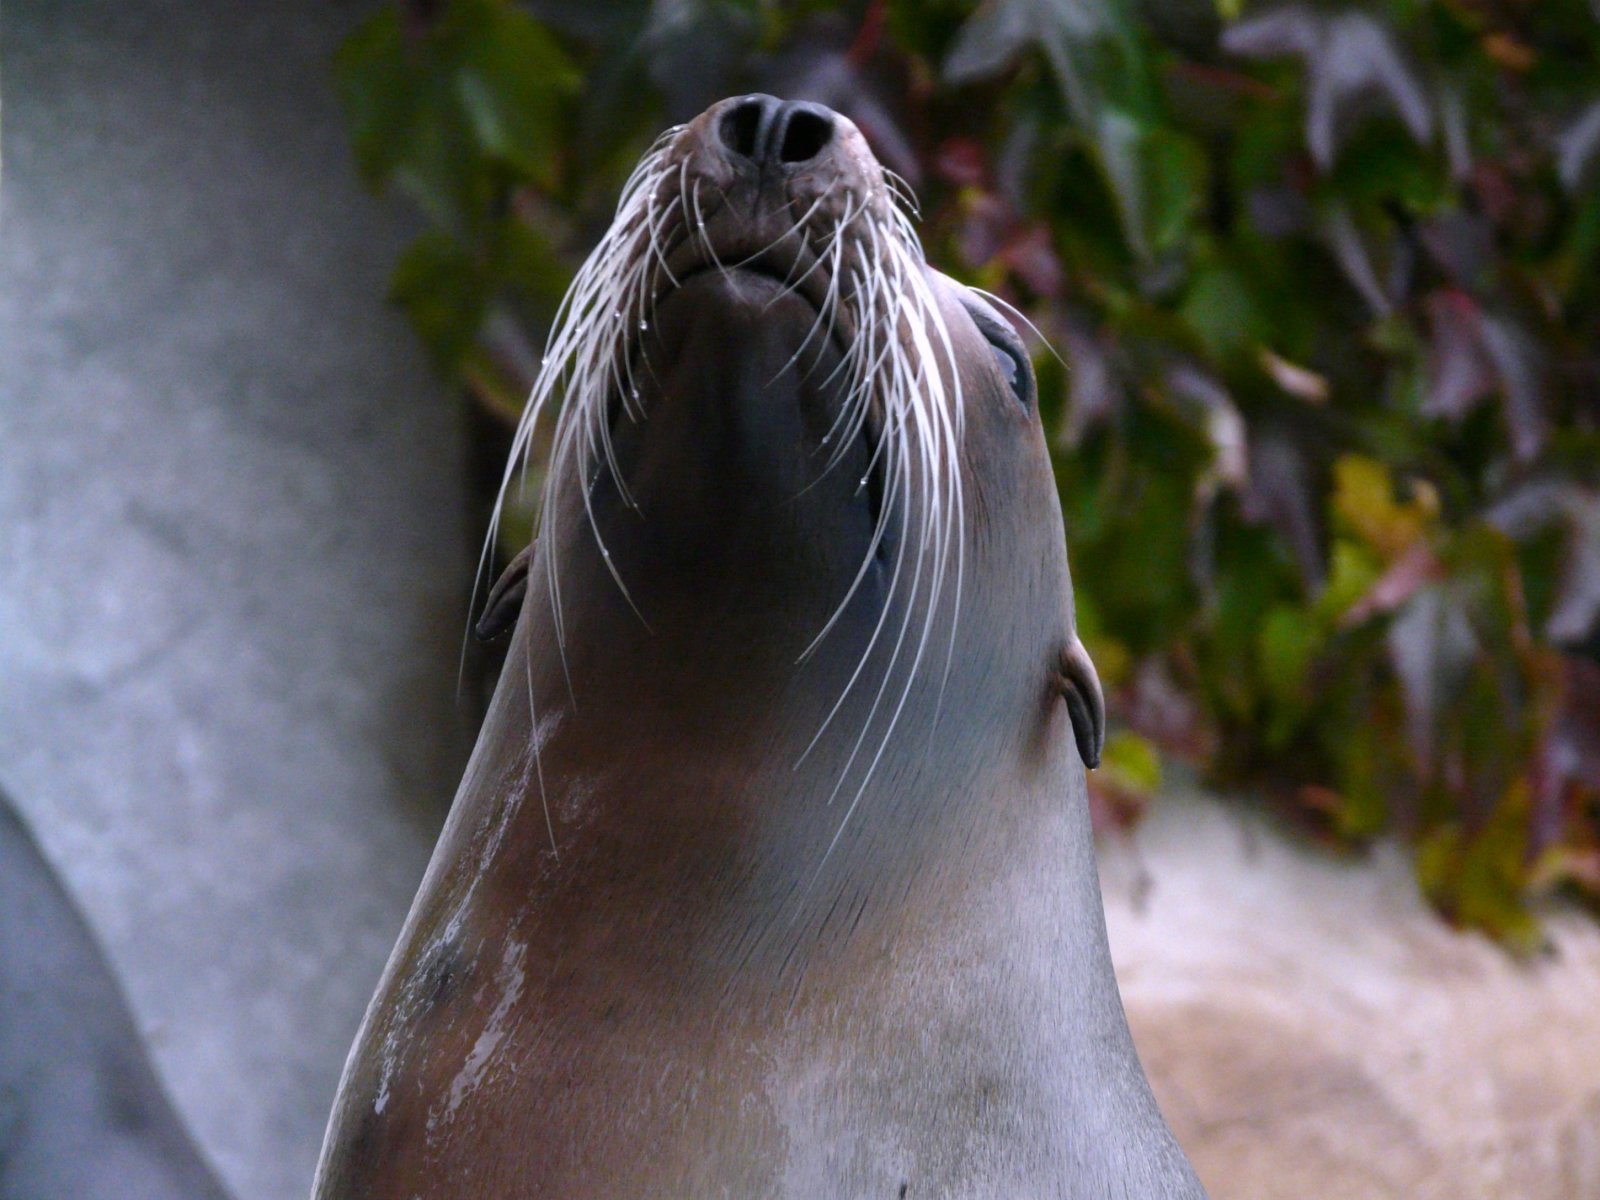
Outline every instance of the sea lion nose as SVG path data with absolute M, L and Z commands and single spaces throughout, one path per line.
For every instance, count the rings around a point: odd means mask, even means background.
M 753 94 L 731 105 L 718 121 L 718 133 L 729 156 L 746 158 L 759 167 L 778 164 L 792 166 L 816 159 L 832 142 L 835 128 L 835 114 L 823 105 L 801 101 L 781 101 L 769 95 Z

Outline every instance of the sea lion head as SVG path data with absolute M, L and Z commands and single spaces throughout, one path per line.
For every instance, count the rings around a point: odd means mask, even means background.
M 1038 666 L 1041 689 L 1066 694 L 1082 758 L 1094 764 L 1103 730 L 1098 684 L 1075 636 L 1061 518 L 1028 353 L 998 301 L 928 266 L 914 228 L 908 187 L 880 165 L 852 121 L 820 105 L 751 94 L 726 100 L 660 137 L 631 174 L 609 229 L 579 273 L 558 316 L 506 478 L 514 480 L 543 411 L 558 401 L 532 585 L 578 701 L 589 677 L 635 672 L 640 703 L 679 713 L 687 697 L 736 695 L 744 707 L 788 687 L 783 677 L 810 662 L 839 696 L 867 696 L 852 719 L 888 739 L 919 682 L 946 680 L 959 647 L 1016 641 L 1024 629 L 1046 630 L 1053 649 Z M 518 587 L 495 596 L 488 625 L 522 605 Z

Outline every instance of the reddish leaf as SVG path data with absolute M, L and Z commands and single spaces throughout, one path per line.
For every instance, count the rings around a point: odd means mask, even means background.
M 1417 592 L 1388 629 L 1388 650 L 1403 692 L 1411 747 L 1423 771 L 1431 770 L 1434 759 L 1439 718 L 1445 705 L 1466 679 L 1467 672 L 1480 647 L 1460 597 L 1446 584 L 1433 584 Z
M 1444 568 L 1425 539 L 1420 539 L 1378 578 L 1367 593 L 1346 611 L 1340 622 L 1341 626 L 1347 628 L 1357 625 L 1375 615 L 1394 611 L 1411 598 L 1423 585 L 1441 578 Z
M 1323 375 L 1288 360 L 1265 347 L 1258 349 L 1257 359 L 1262 368 L 1283 391 L 1309 404 L 1322 405 L 1328 401 L 1331 390 L 1328 381 Z
M 1085 323 L 1072 317 L 1061 322 L 1057 340 L 1061 343 L 1069 366 L 1069 395 L 1064 417 L 1062 436 L 1068 446 L 1077 446 L 1088 432 L 1110 421 L 1120 409 L 1126 393 L 1111 358 L 1110 346 Z
M 1565 657 L 1561 660 L 1560 699 L 1557 712 L 1540 744 L 1533 765 L 1533 811 L 1531 815 L 1531 849 L 1534 854 L 1563 840 L 1572 817 L 1572 801 L 1600 794 L 1600 664 L 1576 657 Z
M 981 192 L 971 196 L 963 207 L 962 220 L 957 231 L 957 248 L 965 264 L 975 270 L 981 269 L 998 256 L 1013 235 L 1018 218 L 1012 207 L 993 193 Z
M 1060 296 L 1064 286 L 1065 272 L 1054 248 L 1049 226 L 1042 221 L 1031 221 L 1020 227 L 1002 251 L 1000 258 L 1034 294 L 1046 297 Z
M 1464 211 L 1456 211 L 1423 221 L 1419 227 L 1421 240 L 1433 262 L 1460 287 L 1471 287 L 1483 281 L 1491 271 L 1496 257 L 1495 232 L 1491 223 L 1481 214 Z
M 1543 446 L 1548 432 L 1548 422 L 1542 397 L 1542 362 L 1537 344 L 1507 318 L 1484 313 L 1479 320 L 1483 346 L 1498 375 L 1503 394 L 1505 416 L 1515 456 L 1523 462 L 1533 460 Z
M 1383 25 L 1373 17 L 1360 12 L 1325 14 L 1298 4 L 1236 24 L 1223 35 L 1223 48 L 1239 55 L 1261 58 L 1297 56 L 1303 59 L 1309 77 L 1306 125 L 1307 144 L 1314 160 L 1324 172 L 1331 167 L 1347 130 L 1371 99 L 1382 99 L 1420 143 L 1431 139 L 1433 115 L 1428 98 Z
M 1168 393 L 1174 398 L 1187 403 L 1198 427 L 1203 431 L 1213 450 L 1213 463 L 1197 482 L 1198 491 L 1204 496 L 1214 492 L 1218 484 L 1237 490 L 1245 489 L 1249 481 L 1246 425 L 1233 399 L 1217 380 L 1190 364 L 1181 364 L 1170 369 L 1167 376 Z
M 1570 191 L 1577 192 L 1590 180 L 1592 170 L 1600 156 L 1600 100 L 1587 107 L 1580 116 L 1559 135 L 1556 141 L 1558 172 L 1563 183 Z
M 1150 656 L 1140 661 L 1131 678 L 1115 695 L 1116 709 L 1129 728 L 1168 752 L 1196 761 L 1203 761 L 1216 752 L 1216 732 L 1207 722 L 1191 688 L 1186 688 L 1175 680 L 1165 662 Z
M 1594 636 L 1600 624 L 1600 494 L 1575 491 L 1569 498 L 1567 506 L 1571 529 L 1562 580 L 1545 630 L 1549 639 L 1559 645 L 1582 645 Z
M 975 139 L 963 136 L 955 136 L 945 140 L 936 149 L 934 159 L 934 170 L 939 177 L 956 187 L 977 188 L 984 185 L 987 173 L 984 151 Z
M 1423 414 L 1460 421 L 1494 390 L 1497 379 L 1494 366 L 1484 347 L 1480 327 L 1480 312 L 1475 303 L 1463 293 L 1455 291 L 1437 291 L 1428 296 L 1425 302 L 1430 328 L 1427 374 L 1428 384 L 1422 407 Z
M 1127 836 L 1142 817 L 1149 798 L 1134 791 L 1120 786 L 1096 772 L 1087 776 L 1089 809 L 1093 831 L 1097 839 L 1112 834 Z
M 1381 281 L 1370 250 L 1349 211 L 1341 203 L 1330 206 L 1323 219 L 1323 234 L 1338 264 L 1351 284 L 1379 317 L 1388 316 L 1393 310 L 1393 304 Z
M 1303 456 L 1292 440 L 1282 433 L 1257 431 L 1250 448 L 1249 486 L 1242 499 L 1242 513 L 1248 520 L 1265 524 L 1277 531 L 1287 544 L 1307 585 L 1314 590 L 1321 587 L 1325 571 L 1318 508 Z

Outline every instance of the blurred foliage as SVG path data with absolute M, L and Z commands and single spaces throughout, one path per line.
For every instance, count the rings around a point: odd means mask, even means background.
M 1071 367 L 1039 358 L 1086 639 L 1106 678 L 1120 724 L 1093 784 L 1101 823 L 1131 823 L 1172 757 L 1196 763 L 1215 782 L 1259 788 L 1338 845 L 1393 831 L 1413 845 L 1419 882 L 1441 913 L 1525 947 L 1537 943 L 1529 901 L 1557 886 L 1600 900 L 1600 0 L 1387 0 L 1366 4 L 1029 0 L 777 4 L 752 0 L 635 0 L 627 2 L 440 0 L 381 9 L 341 49 L 336 71 L 365 180 L 406 192 L 430 223 L 396 268 L 392 291 L 441 367 L 494 411 L 514 415 L 538 358 L 537 343 L 576 265 L 604 226 L 625 173 L 660 128 L 743 89 L 816 99 L 851 115 L 886 163 L 919 187 L 931 260 L 1015 301 L 1049 333 Z

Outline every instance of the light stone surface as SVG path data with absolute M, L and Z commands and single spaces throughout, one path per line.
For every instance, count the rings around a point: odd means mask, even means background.
M 1259 816 L 1196 794 L 1166 796 L 1136 837 L 1137 854 L 1113 844 L 1100 849 L 1111 943 L 1135 1040 L 1163 1109 L 1214 1200 L 1583 1200 L 1600 1196 L 1600 927 L 1582 913 L 1556 910 L 1546 916 L 1554 951 L 1546 958 L 1520 963 L 1480 936 L 1450 931 L 1420 901 L 1407 859 L 1391 846 L 1363 861 L 1341 862 L 1289 838 Z
M 457 416 L 383 292 L 408 225 L 358 186 L 331 83 L 330 54 L 368 5 L 275 1 L 252 4 L 5 1 L 3 12 L 4 170 L 0 214 L 0 776 L 107 947 L 176 1105 L 240 1200 L 303 1199 L 343 1058 L 415 887 L 464 757 L 453 687 L 469 577 Z

